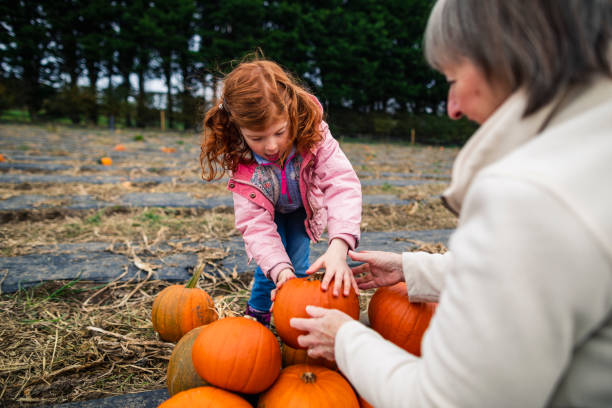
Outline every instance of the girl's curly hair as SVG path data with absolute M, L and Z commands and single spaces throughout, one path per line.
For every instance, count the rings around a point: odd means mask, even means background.
M 204 135 L 201 147 L 200 162 L 202 170 L 202 178 L 208 181 L 222 177 L 227 171 L 234 172 L 240 163 L 252 163 L 254 159 L 252 153 L 240 133 L 240 127 L 259 131 L 265 129 L 277 121 L 287 119 L 289 126 L 289 135 L 291 143 L 295 145 L 298 152 L 305 152 L 321 141 L 323 137 L 320 128 L 323 117 L 322 109 L 318 101 L 294 78 L 274 62 L 262 58 L 241 63 L 224 78 L 222 95 L 212 108 L 207 111 L 204 120 Z

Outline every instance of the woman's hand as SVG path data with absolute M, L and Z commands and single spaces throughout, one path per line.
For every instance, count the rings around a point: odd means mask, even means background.
M 325 274 L 321 283 L 321 287 L 324 291 L 328 289 L 329 284 L 333 278 L 334 280 L 333 296 L 338 296 L 342 286 L 344 286 L 344 296 L 349 296 L 351 285 L 358 294 L 359 290 L 353 274 L 346 260 L 348 248 L 348 244 L 340 238 L 336 238 L 331 241 L 326 253 L 317 259 L 306 271 L 307 274 L 311 274 L 325 267 Z
M 357 276 L 356 281 L 360 289 L 367 289 L 385 286 L 389 286 L 404 280 L 402 265 L 402 255 L 390 252 L 376 251 L 365 251 L 359 252 L 349 251 L 348 254 L 352 260 L 365 263 L 353 268 L 352 273 Z
M 308 332 L 307 334 L 299 336 L 297 340 L 300 346 L 308 348 L 308 355 L 312 357 L 323 357 L 334 362 L 334 356 L 335 338 L 338 331 L 343 324 L 353 320 L 350 316 L 336 309 L 328 309 L 310 305 L 306 307 L 306 311 L 312 318 L 292 318 L 289 323 L 293 328 Z

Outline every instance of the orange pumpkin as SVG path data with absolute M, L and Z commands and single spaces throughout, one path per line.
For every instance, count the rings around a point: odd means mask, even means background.
M 109 157 L 103 157 L 101 158 L 100 159 L 100 164 L 105 165 L 103 166 L 108 166 L 112 165 L 112 159 Z
M 370 301 L 368 308 L 368 315 L 371 327 L 385 338 L 414 355 L 421 356 L 421 340 L 435 311 L 437 303 L 411 303 L 408 297 L 406 285 L 403 281 L 392 286 L 378 288 Z
M 182 391 L 193 388 L 208 385 L 196 372 L 192 361 L 192 349 L 194 341 L 201 331 L 204 326 L 200 326 L 191 330 L 180 339 L 173 351 L 170 358 L 167 371 L 167 385 L 169 393 L 172 396 Z
M 117 144 L 113 149 L 113 150 L 118 151 L 124 151 L 126 150 L 125 146 L 121 144 Z
M 337 372 L 320 366 L 313 366 L 304 364 L 290 366 L 283 369 L 274 385 L 260 396 L 257 407 L 262 408 L 307 408 L 311 407 L 324 408 L 330 407 L 339 408 L 359 408 L 359 402 L 349 382 Z
M 214 307 L 213 301 L 209 294 L 201 289 L 195 287 L 203 268 L 199 268 L 187 285 L 172 285 L 162 290 L 156 297 L 153 304 L 152 315 L 153 328 L 163 340 L 171 342 L 177 342 L 181 337 L 192 329 L 209 323 L 218 319 L 218 315 Z
M 5 160 L 4 156 L 1 154 L 0 155 L 0 162 L 4 162 Z
M 310 277 L 290 279 L 281 286 L 276 295 L 273 310 L 274 323 L 278 334 L 285 343 L 294 348 L 304 349 L 297 342 L 298 336 L 307 333 L 290 327 L 290 319 L 294 317 L 309 317 L 305 310 L 307 305 L 312 305 L 334 309 L 339 309 L 355 319 L 359 319 L 359 298 L 352 288 L 348 296 L 344 296 L 342 293 L 336 297 L 332 294 L 333 281 L 331 282 L 327 291 L 321 290 L 321 282 L 315 275 Z
M 158 408 L 183 408 L 187 407 L 210 408 L 252 408 L 251 404 L 239 396 L 225 390 L 209 386 L 203 386 L 183 391 L 173 396 L 161 404 Z
M 258 393 L 268 388 L 277 378 L 281 368 L 281 355 L 279 343 L 273 333 L 260 323 L 245 317 L 229 317 L 214 322 L 204 327 L 193 344 L 192 353 L 193 364 L 197 373 L 207 382 L 216 386 L 233 391 L 250 394 Z
M 282 364 L 284 368 L 291 365 L 302 364 L 317 365 L 326 367 L 333 370 L 337 370 L 337 366 L 335 362 L 328 360 L 325 358 L 315 358 L 308 356 L 306 349 L 296 349 L 286 344 L 281 345 L 282 357 Z

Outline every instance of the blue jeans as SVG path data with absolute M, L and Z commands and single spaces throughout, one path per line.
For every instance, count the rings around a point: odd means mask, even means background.
M 305 271 L 309 267 L 310 241 L 305 229 L 304 222 L 306 218 L 305 209 L 302 207 L 291 213 L 285 214 L 276 211 L 274 219 L 277 226 L 277 230 L 288 255 L 298 277 L 302 277 L 306 276 Z M 250 298 L 248 303 L 251 307 L 260 311 L 269 311 L 271 304 L 270 293 L 275 288 L 275 284 L 270 280 L 266 278 L 259 265 L 255 272 L 253 285 Z

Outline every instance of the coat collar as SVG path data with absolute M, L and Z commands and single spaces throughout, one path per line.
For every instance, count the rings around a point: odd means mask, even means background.
M 497 161 L 532 139 L 545 128 L 563 96 L 563 92 L 549 104 L 527 117 L 522 118 L 527 102 L 527 93 L 523 90 L 518 90 L 510 96 L 474 134 L 460 151 L 453 165 L 451 182 L 449 187 L 444 191 L 442 198 L 446 206 L 457 215 L 460 213 L 465 196 L 478 172 L 487 166 Z

